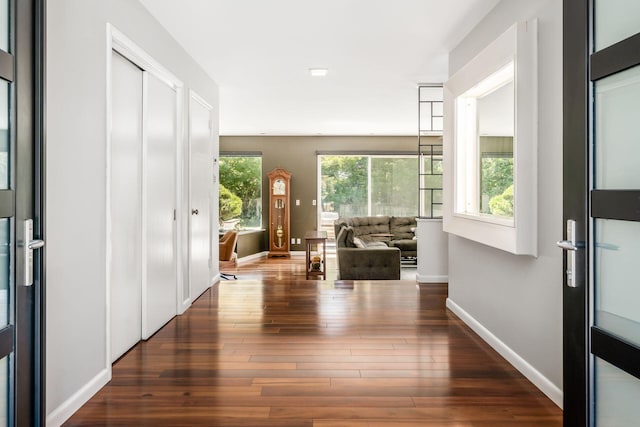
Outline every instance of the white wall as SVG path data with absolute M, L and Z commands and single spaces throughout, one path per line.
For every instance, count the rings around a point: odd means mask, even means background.
M 47 226 L 47 361 L 47 412 L 49 425 L 58 425 L 109 379 L 110 372 L 106 354 L 106 217 L 105 213 L 106 159 L 106 25 L 108 21 L 186 84 L 184 94 L 193 89 L 218 110 L 218 87 L 168 34 L 137 0 L 55 0 L 47 3 L 47 137 L 46 145 Z M 187 182 L 184 178 L 182 235 L 187 236 Z M 187 242 L 182 241 L 183 264 L 186 260 Z M 183 141 L 186 145 L 187 120 L 185 116 Z M 187 281 L 188 267 L 183 265 L 182 271 Z
M 562 2 L 557 0 L 503 0 L 487 16 L 450 54 L 449 70 L 451 76 L 516 21 L 538 17 L 539 90 L 538 161 L 538 257 L 517 256 L 455 236 L 449 237 L 449 305 L 515 365 L 560 406 L 562 399 L 562 253 L 554 244 L 563 237 L 562 210 L 562 90 Z

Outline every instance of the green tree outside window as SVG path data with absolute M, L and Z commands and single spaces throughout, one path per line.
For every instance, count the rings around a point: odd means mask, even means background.
M 262 187 L 262 158 L 258 156 L 227 156 L 221 155 L 219 166 L 220 184 L 220 199 L 221 219 L 226 220 L 235 218 L 239 218 L 241 227 L 254 228 L 258 228 L 262 227 L 262 199 L 261 195 Z M 235 216 L 231 218 L 223 218 L 222 213 L 223 188 L 227 190 L 241 201 L 239 214 L 236 209 L 233 212 Z

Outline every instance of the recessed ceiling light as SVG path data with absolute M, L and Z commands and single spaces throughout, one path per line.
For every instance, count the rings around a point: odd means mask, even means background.
M 327 75 L 328 73 L 328 69 L 324 68 L 310 68 L 309 71 L 310 75 L 314 77 L 323 77 Z

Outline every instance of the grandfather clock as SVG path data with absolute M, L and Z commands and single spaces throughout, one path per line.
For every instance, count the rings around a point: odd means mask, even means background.
M 269 199 L 270 203 L 269 216 L 269 257 L 290 257 L 289 245 L 290 237 L 290 182 L 291 174 L 283 168 L 276 168 L 268 174 L 269 182 Z

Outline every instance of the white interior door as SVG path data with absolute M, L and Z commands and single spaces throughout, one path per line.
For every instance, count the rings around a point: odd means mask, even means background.
M 150 73 L 146 73 L 147 83 L 145 128 L 146 138 L 144 169 L 144 191 L 145 245 L 144 252 L 146 259 L 143 263 L 145 271 L 143 282 L 143 302 L 146 312 L 142 327 L 144 340 L 149 337 L 177 313 L 176 209 L 177 203 L 176 164 L 177 118 L 177 94 L 175 89 Z
M 111 192 L 111 264 L 110 287 L 111 361 L 115 361 L 141 339 L 141 324 L 142 320 L 141 301 L 142 257 L 141 251 L 142 193 L 141 175 L 142 153 L 143 94 L 143 72 L 135 65 L 117 53 L 112 51 L 112 118 L 111 141 Z
M 183 297 L 187 298 L 190 294 L 194 300 L 205 291 L 211 284 L 211 275 L 210 271 L 212 232 L 210 223 L 211 190 L 213 179 L 212 165 L 213 161 L 212 151 L 211 106 L 192 93 L 189 106 L 190 116 L 190 178 L 189 182 L 190 202 L 190 249 L 189 253 L 190 283 L 191 293 L 187 288 Z

